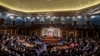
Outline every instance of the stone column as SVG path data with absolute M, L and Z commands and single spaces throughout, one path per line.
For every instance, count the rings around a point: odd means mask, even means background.
M 4 30 L 4 34 L 6 35 L 6 30 Z
M 15 33 L 16 35 L 16 31 L 15 29 Z

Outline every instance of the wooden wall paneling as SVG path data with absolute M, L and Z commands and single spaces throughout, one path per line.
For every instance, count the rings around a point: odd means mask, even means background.
M 4 34 L 4 30 L 0 30 L 0 34 L 3 35 Z
M 66 30 L 62 30 L 62 37 L 65 37 L 66 35 Z
M 38 33 L 36 34 L 40 36 L 41 34 L 41 30 L 37 30 L 36 32 Z
M 69 31 L 68 35 L 70 36 L 72 33 L 73 37 L 75 37 L 77 36 L 77 31 L 75 30 L 69 30 L 68 33 Z
M 11 30 L 6 30 L 6 34 L 9 34 L 7 33 L 11 34 Z
M 68 36 L 68 30 L 66 30 L 66 36 Z
M 12 30 L 12 35 L 16 34 L 15 33 L 15 29 Z
M 75 37 L 79 36 L 77 35 L 77 31 L 75 29 Z

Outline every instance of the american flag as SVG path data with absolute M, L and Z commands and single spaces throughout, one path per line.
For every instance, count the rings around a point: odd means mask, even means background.
M 55 35 L 54 34 L 54 32 L 52 31 L 48 31 L 48 35 L 51 36 Z

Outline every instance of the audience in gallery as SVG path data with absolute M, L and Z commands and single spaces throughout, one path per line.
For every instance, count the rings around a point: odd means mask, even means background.
M 79 38 L 68 36 L 70 37 L 62 38 L 59 42 L 53 43 L 52 42 L 46 43 L 42 41 L 41 42 L 41 37 L 36 36 L 34 35 L 30 36 L 16 35 L 4 35 L 0 37 L 0 56 L 5 56 L 3 55 L 8 56 L 96 56 L 100 55 L 100 39 L 92 38 L 80 38 L 79 36 Z

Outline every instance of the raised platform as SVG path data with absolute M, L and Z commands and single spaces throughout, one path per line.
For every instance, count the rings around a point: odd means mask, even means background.
M 42 43 L 43 42 L 48 43 L 56 43 L 60 41 L 61 39 L 59 37 L 55 37 L 50 36 L 43 38 L 41 38 Z

